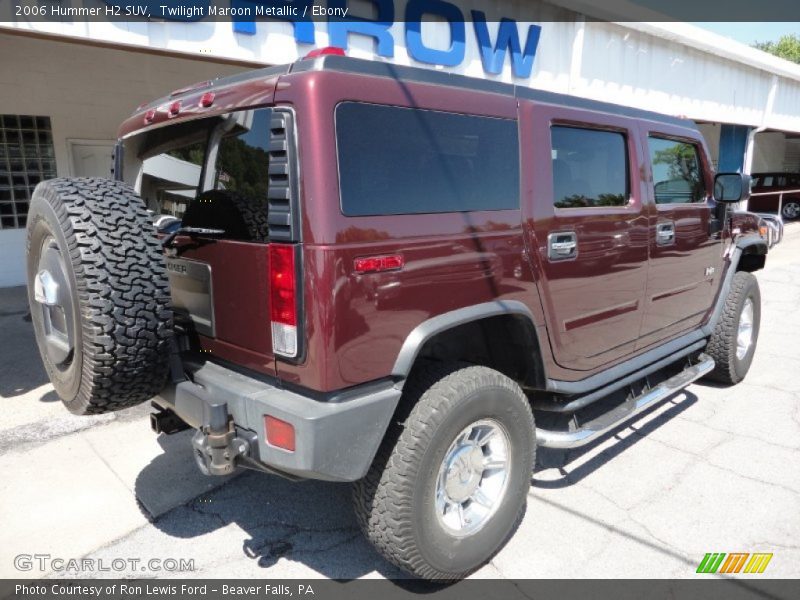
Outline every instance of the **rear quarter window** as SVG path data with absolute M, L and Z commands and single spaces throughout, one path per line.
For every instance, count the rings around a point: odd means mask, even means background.
M 519 209 L 519 148 L 516 120 L 350 102 L 345 102 L 336 107 L 336 126 L 341 209 L 346 216 L 392 215 Z

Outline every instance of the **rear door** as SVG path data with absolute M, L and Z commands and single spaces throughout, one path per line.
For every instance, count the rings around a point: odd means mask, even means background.
M 685 131 L 665 127 L 660 129 L 644 129 L 642 139 L 649 161 L 650 183 L 647 188 L 655 209 L 649 226 L 650 265 L 647 284 L 646 312 L 639 347 L 644 347 L 700 325 L 712 304 L 722 268 L 722 245 L 720 228 L 715 221 L 716 207 L 711 197 L 712 181 L 706 153 L 701 141 L 687 136 Z
M 527 237 L 539 283 L 550 340 L 556 361 L 562 367 L 579 370 L 590 370 L 619 359 L 634 350 L 643 317 L 643 302 L 647 268 L 647 218 L 642 200 L 639 169 L 642 157 L 634 126 L 626 118 L 547 105 L 535 105 L 530 113 L 535 143 L 531 155 L 535 175 L 532 219 L 526 219 Z

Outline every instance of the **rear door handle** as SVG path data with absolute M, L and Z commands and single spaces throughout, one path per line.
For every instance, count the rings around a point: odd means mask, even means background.
M 564 232 L 553 232 L 548 235 L 548 258 L 551 260 L 563 260 L 577 257 L 577 236 L 575 232 L 569 231 Z
M 675 227 L 673 222 L 663 222 L 656 225 L 656 243 L 661 246 L 672 245 L 675 241 Z

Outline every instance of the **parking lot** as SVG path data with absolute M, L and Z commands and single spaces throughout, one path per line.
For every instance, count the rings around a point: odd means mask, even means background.
M 30 571 L 20 572 L 18 554 L 47 555 L 54 559 L 88 558 L 125 561 L 124 569 L 82 574 L 88 576 L 173 576 L 163 568 L 165 558 L 191 562 L 181 575 L 194 577 L 329 578 L 399 577 L 403 574 L 379 557 L 360 535 L 351 510 L 348 485 L 313 482 L 295 483 L 249 471 L 225 480 L 201 476 L 190 454 L 189 432 L 157 437 L 149 429 L 148 406 L 94 418 L 68 415 L 48 383 L 36 350 L 22 288 L 0 290 L 0 474 L 0 577 L 65 576 L 50 566 L 34 563 Z M 544 453 L 533 477 L 526 517 L 511 542 L 475 578 L 690 578 L 707 552 L 766 552 L 774 555 L 762 577 L 800 578 L 800 292 L 800 225 L 788 226 L 785 241 L 770 254 L 765 271 L 757 273 L 762 293 L 762 328 L 753 367 L 745 382 L 731 389 L 698 383 L 584 450 L 566 454 Z

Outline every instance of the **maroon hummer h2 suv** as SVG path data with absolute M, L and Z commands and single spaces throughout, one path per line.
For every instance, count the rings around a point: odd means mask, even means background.
M 199 84 L 142 107 L 121 126 L 111 179 L 61 178 L 40 183 L 33 197 L 28 225 L 29 298 L 38 344 L 52 383 L 68 409 L 77 414 L 103 413 L 154 400 L 153 429 L 166 434 L 192 427 L 196 462 L 205 473 L 220 476 L 242 466 L 288 477 L 353 482 L 356 517 L 367 537 L 387 559 L 419 577 L 448 580 L 464 577 L 490 559 L 512 534 L 524 513 L 537 447 L 572 448 L 590 443 L 702 376 L 733 385 L 749 371 L 759 331 L 760 295 L 753 271 L 763 268 L 768 248 L 757 216 L 732 208 L 750 194 L 747 175 L 712 173 L 703 139 L 693 123 L 663 115 L 495 82 L 323 53 L 318 57 Z M 152 225 L 159 213 L 176 216 L 168 232 Z

